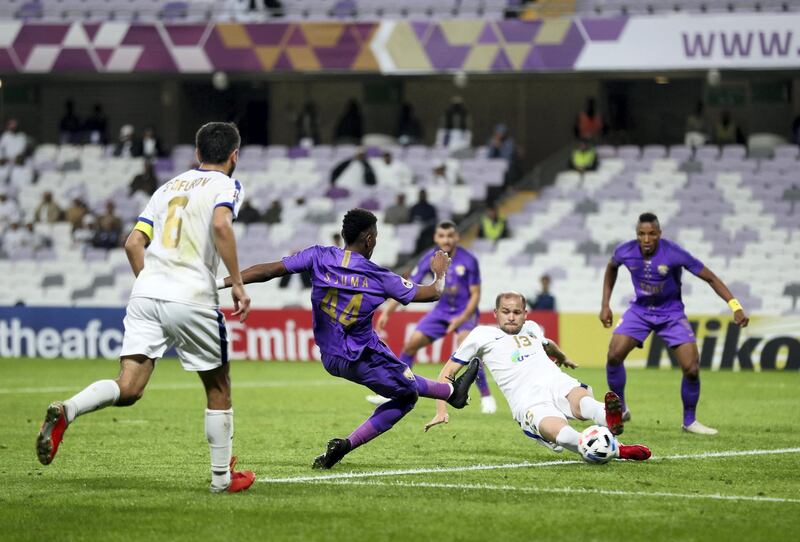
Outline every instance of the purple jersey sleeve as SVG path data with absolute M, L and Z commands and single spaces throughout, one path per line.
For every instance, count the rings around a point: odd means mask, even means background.
M 409 277 L 410 281 L 416 284 L 420 283 L 426 275 L 430 273 L 430 263 L 433 253 L 431 250 L 420 259 L 416 267 L 412 271 Z
M 612 261 L 618 266 L 622 265 L 624 248 L 625 244 L 624 243 L 617 246 L 611 258 Z
M 392 272 L 387 270 L 382 279 L 383 287 L 387 296 L 405 305 L 412 301 L 416 293 L 417 288 L 416 284 Z
M 317 246 L 312 246 L 294 254 L 281 259 L 289 273 L 298 273 L 304 271 L 308 271 L 312 269 L 314 257 L 317 251 Z
M 683 267 L 693 274 L 698 275 L 704 267 L 703 263 L 692 255 L 685 249 L 677 245 L 674 245 L 674 254 L 675 262 Z

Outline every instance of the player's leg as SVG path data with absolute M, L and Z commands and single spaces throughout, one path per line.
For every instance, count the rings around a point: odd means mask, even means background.
M 437 337 L 432 338 L 419 331 L 418 327 L 412 334 L 404 346 L 400 356 L 400 360 L 411 369 L 414 363 L 415 357 L 418 351 L 433 342 Z M 446 330 L 446 325 L 442 326 L 441 322 L 437 324 L 434 319 L 429 319 L 427 323 L 425 321 L 430 315 L 430 313 L 423 318 L 419 325 L 424 324 L 429 333 L 434 333 L 437 331 L 436 326 L 441 329 L 441 337 Z M 390 398 L 378 394 L 366 395 L 367 402 L 377 405 L 385 404 Z
M 142 395 L 145 387 L 154 369 L 155 359 L 162 356 L 167 347 L 167 339 L 158 318 L 153 299 L 135 298 L 129 302 L 124 320 L 125 331 L 121 352 L 119 376 L 114 380 L 108 379 L 95 382 L 74 396 L 63 402 L 58 401 L 50 404 L 46 412 L 45 419 L 37 438 L 37 454 L 42 464 L 49 464 L 54 459 L 68 426 L 76 417 L 111 405 L 122 406 L 132 406 Z
M 491 414 L 495 413 L 497 409 L 497 405 L 495 400 L 492 396 L 485 370 L 481 363 L 475 382 L 479 390 L 481 397 L 481 411 L 485 414 Z M 466 324 L 459 329 L 456 337 L 457 345 L 460 345 L 477 323 L 477 319 L 473 320 L 468 327 Z
M 699 362 L 699 353 L 695 342 L 687 342 L 674 347 L 673 351 L 682 369 L 681 397 L 683 405 L 683 423 L 682 428 L 686 431 L 698 434 L 705 434 L 710 435 L 717 434 L 717 430 L 702 424 L 696 420 L 696 408 L 699 401 L 700 393 Z
M 543 438 L 575 453 L 579 453 L 578 448 L 578 441 L 580 433 L 570 426 L 564 417 L 548 416 L 541 419 L 537 424 L 539 433 Z
M 204 417 L 205 433 L 210 450 L 211 492 L 237 492 L 248 488 L 255 481 L 255 474 L 250 471 L 237 472 L 232 469 L 236 460 L 232 455 L 232 442 L 234 431 L 234 415 L 231 398 L 231 384 L 229 370 L 227 333 L 223 314 L 218 310 L 187 305 L 179 303 L 163 302 L 163 310 L 170 323 L 168 331 L 178 345 L 176 349 L 181 365 L 185 370 L 197 373 L 203 384 L 207 399 Z
M 590 387 L 584 384 L 572 388 L 566 396 L 573 417 L 582 420 L 592 420 L 595 424 L 607 427 L 615 435 L 623 434 L 624 426 L 622 419 L 622 411 L 621 402 L 617 394 L 612 391 L 607 392 L 602 403 L 593 397 Z
M 624 366 L 624 362 L 628 354 L 635 348 L 641 345 L 650 333 L 650 328 L 646 321 L 633 311 L 629 309 L 623 316 L 616 327 L 608 348 L 606 370 L 608 387 L 618 395 L 622 403 L 622 407 L 626 414 L 625 419 L 630 418 L 625 400 L 626 371 Z

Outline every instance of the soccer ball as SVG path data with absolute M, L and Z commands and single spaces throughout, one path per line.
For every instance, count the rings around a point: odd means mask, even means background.
M 581 455 L 586 462 L 590 463 L 605 464 L 618 456 L 618 442 L 612 433 L 605 427 L 597 425 L 592 425 L 584 430 L 581 434 L 578 440 L 578 448 Z

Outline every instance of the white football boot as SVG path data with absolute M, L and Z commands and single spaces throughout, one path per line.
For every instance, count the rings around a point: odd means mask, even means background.
M 719 432 L 716 429 L 706 426 L 695 420 L 694 422 L 687 426 L 682 426 L 683 431 L 696 434 L 707 435 L 715 435 Z

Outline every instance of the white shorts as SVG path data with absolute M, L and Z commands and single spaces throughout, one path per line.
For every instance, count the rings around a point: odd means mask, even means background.
M 523 408 L 518 410 L 515 417 L 526 435 L 535 439 L 540 439 L 539 426 L 543 418 L 552 417 L 564 419 L 574 419 L 569 402 L 566 397 L 574 388 L 583 387 L 592 395 L 592 390 L 590 386 L 584 384 L 563 372 L 544 386 L 535 388 L 530 397 L 530 401 Z
M 175 347 L 183 368 L 188 371 L 209 371 L 217 368 L 228 362 L 227 337 L 224 316 L 218 309 L 142 297 L 130 298 L 124 320 L 125 331 L 120 356 L 144 355 L 150 358 L 161 358 L 170 347 Z

